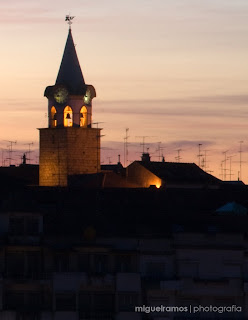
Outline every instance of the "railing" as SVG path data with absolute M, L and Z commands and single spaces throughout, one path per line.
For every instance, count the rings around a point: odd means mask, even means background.
M 7 271 L 2 274 L 2 278 L 4 279 L 23 280 L 51 280 L 52 278 L 52 273 L 50 272 L 29 272 L 11 271 Z
M 39 245 L 42 241 L 42 236 L 40 235 L 20 235 L 8 234 L 7 239 L 7 243 L 10 244 L 27 245 Z

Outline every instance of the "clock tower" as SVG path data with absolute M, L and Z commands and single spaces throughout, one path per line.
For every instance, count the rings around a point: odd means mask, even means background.
M 90 174 L 100 172 L 100 128 L 92 128 L 92 99 L 97 96 L 94 87 L 85 83 L 78 59 L 70 27 L 60 67 L 55 84 L 46 88 L 44 95 L 48 100 L 48 128 L 39 129 L 40 133 L 39 183 L 40 186 L 67 186 L 68 176 L 79 174 Z

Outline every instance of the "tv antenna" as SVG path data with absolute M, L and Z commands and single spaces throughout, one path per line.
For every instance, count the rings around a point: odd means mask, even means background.
M 240 145 L 240 147 L 239 151 L 240 157 L 239 161 L 240 167 L 238 180 L 241 180 L 242 178 L 242 173 L 241 175 L 242 171 L 242 145 L 244 141 L 239 141 Z
M 196 157 L 200 158 L 198 160 L 198 164 L 201 169 L 201 158 L 203 155 L 201 153 L 201 148 L 202 144 L 200 143 L 198 144 L 198 148 L 199 152 L 198 150 L 198 156 Z
M 107 156 L 108 162 L 109 164 L 113 163 L 111 161 L 112 156 L 111 158 L 110 155 L 108 158 Z
M 142 142 L 140 144 L 142 147 L 143 151 L 141 152 L 145 153 L 145 145 L 146 147 L 145 139 L 147 138 L 151 138 L 151 136 L 136 136 L 136 138 L 142 138 Z
M 231 177 L 233 175 L 232 172 L 232 158 L 236 156 L 237 155 L 233 155 L 228 157 L 227 156 L 227 160 L 229 160 L 229 172 L 230 182 L 232 180 Z
M 180 161 L 182 158 L 181 159 L 180 152 L 181 154 L 182 149 L 178 149 L 176 150 L 178 155 L 177 154 L 177 158 L 176 156 L 175 158 L 178 163 L 180 163 Z
M 138 138 L 142 138 L 142 142 L 140 144 L 142 147 L 142 153 L 145 153 L 145 148 L 146 142 L 145 144 L 145 139 L 149 137 L 150 136 L 135 136 Z
M 32 151 L 31 150 L 31 145 L 33 145 L 33 142 L 29 143 L 27 143 L 23 145 L 28 145 L 29 147 L 27 152 L 28 156 L 27 160 L 29 160 L 29 164 L 31 162 L 31 158 L 30 155 Z
M 227 150 L 223 152 L 224 156 L 224 161 L 223 159 L 224 167 L 223 171 L 224 169 L 224 181 L 226 181 L 226 170 L 227 172 L 226 166 L 227 158 L 226 153 L 227 155 L 228 150 Z
M 202 169 L 207 172 L 211 172 L 206 170 L 208 169 L 208 166 L 209 161 L 207 159 L 208 155 L 207 152 L 211 150 L 203 150 L 204 152 L 202 162 Z
M 128 162 L 128 139 L 130 136 L 128 135 L 129 129 L 130 128 L 126 128 L 125 130 L 126 134 L 124 138 L 124 165 L 125 167 Z
M 96 124 L 96 128 L 98 129 L 98 125 L 101 123 L 105 123 L 103 122 L 94 122 L 91 124 Z
M 7 146 L 9 149 L 9 157 L 7 158 L 9 161 L 9 167 L 11 164 L 13 150 L 12 146 L 18 142 L 16 141 L 10 141 L 6 140 L 4 141 L 11 143 Z
M 223 165 L 224 161 L 221 161 L 220 167 L 221 171 L 220 176 L 221 174 L 221 179 L 224 180 L 223 177 L 224 179 L 223 170 L 224 172 L 223 168 Z
M 159 161 L 162 161 L 163 157 L 163 153 L 160 152 L 164 150 L 163 149 L 165 148 L 161 147 L 161 142 L 158 142 L 158 147 L 156 151 L 157 153 L 158 151 L 158 157 Z

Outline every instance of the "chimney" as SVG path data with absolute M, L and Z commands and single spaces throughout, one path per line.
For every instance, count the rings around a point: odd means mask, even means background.
M 142 162 L 150 162 L 150 157 L 149 153 L 143 153 L 141 158 Z

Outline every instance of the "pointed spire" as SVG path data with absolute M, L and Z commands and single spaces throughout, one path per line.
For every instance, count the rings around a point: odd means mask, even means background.
M 80 95 L 84 95 L 86 90 L 86 86 L 76 52 L 74 42 L 72 36 L 71 29 L 70 27 L 65 47 L 63 56 L 58 74 L 56 81 L 56 86 L 61 84 L 66 85 L 69 90 L 70 94 Z

